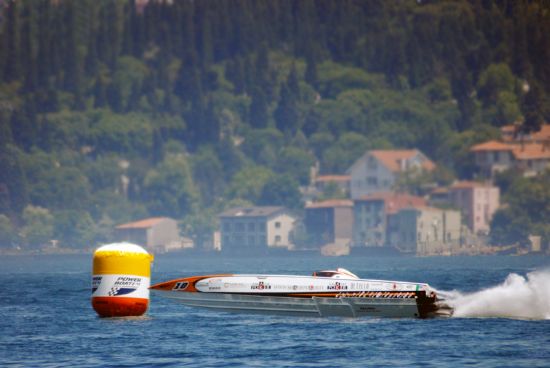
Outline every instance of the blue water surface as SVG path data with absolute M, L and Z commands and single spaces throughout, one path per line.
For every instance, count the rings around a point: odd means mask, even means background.
M 90 367 L 190 366 L 197 367 L 395 367 L 413 366 L 442 367 L 550 367 L 550 320 L 525 320 L 498 318 L 385 319 L 313 318 L 236 314 L 190 308 L 152 294 L 150 309 L 145 317 L 101 319 L 97 317 L 90 304 L 92 255 L 4 256 L 0 261 L 0 367 L 50 367 L 67 366 Z M 474 291 L 500 284 L 512 273 L 522 274 L 550 268 L 550 257 L 515 257 L 495 256 L 473 257 L 351 257 L 329 258 L 301 255 L 254 258 L 225 257 L 184 253 L 156 256 L 152 271 L 152 283 L 189 275 L 219 273 L 250 273 L 307 274 L 320 269 L 344 267 L 364 278 L 371 278 L 426 282 L 440 290 Z

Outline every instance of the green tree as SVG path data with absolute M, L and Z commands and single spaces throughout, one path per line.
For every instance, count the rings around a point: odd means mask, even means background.
M 495 214 L 491 223 L 491 240 L 497 244 L 511 244 L 518 243 L 524 246 L 529 245 L 528 236 L 533 235 L 540 235 L 547 236 L 546 229 L 547 231 L 548 218 L 550 218 L 550 186 L 547 185 L 550 179 L 550 171 L 548 171 L 533 178 L 527 178 L 519 177 L 511 181 L 504 197 L 508 205 L 498 210 Z M 542 241 L 548 243 L 549 239 L 547 238 Z
M 544 96 L 541 88 L 538 83 L 534 82 L 529 84 L 529 91 L 524 96 L 521 106 L 521 110 L 525 119 L 522 125 L 521 130 L 525 133 L 534 132 L 539 130 L 545 118 Z
M 249 120 L 252 127 L 261 129 L 267 127 L 268 123 L 268 103 L 267 98 L 263 90 L 259 88 L 255 88 L 252 92 L 252 99 L 249 112 Z
M 242 145 L 242 151 L 249 157 L 255 160 L 257 163 L 271 167 L 275 167 L 276 155 L 283 143 L 285 139 L 279 130 L 271 128 L 266 129 L 252 129 L 247 132 L 244 137 L 244 142 Z
M 499 93 L 497 98 L 496 105 L 496 115 L 493 121 L 494 121 L 495 125 L 500 126 L 512 123 L 518 121 L 522 119 L 522 115 L 518 101 L 517 97 L 513 92 L 504 91 Z
M 3 214 L 0 214 L 0 248 L 7 248 L 12 246 L 16 242 L 17 238 L 17 234 L 16 230 L 11 221 L 10 218 Z
M 529 238 L 529 230 L 532 226 L 532 223 L 530 222 L 528 217 L 523 216 L 519 217 L 508 208 L 496 210 L 493 216 L 491 223 L 491 229 L 490 236 L 492 244 L 501 245 L 509 245 L 518 244 L 522 246 L 527 246 L 529 243 L 528 236 Z
M 189 236 L 193 240 L 196 247 L 200 248 L 204 248 L 208 242 L 213 241 L 212 236 L 217 227 L 217 222 L 216 213 L 214 213 L 213 209 L 208 209 L 185 217 L 183 221 L 183 232 L 185 236 Z
M 21 231 L 23 241 L 28 245 L 32 247 L 38 247 L 44 245 L 53 238 L 54 230 L 54 218 L 48 209 L 36 206 L 29 205 L 24 209 L 22 217 L 24 224 Z
M 298 113 L 297 102 L 296 97 L 291 94 L 290 90 L 285 83 L 281 88 L 280 99 L 277 107 L 274 112 L 274 116 L 276 123 L 277 128 L 281 131 L 287 133 L 291 134 L 295 132 L 298 126 Z
M 95 223 L 88 212 L 84 211 L 68 210 L 55 212 L 54 227 L 54 234 L 55 238 L 60 241 L 60 244 L 66 247 L 81 249 L 90 248 L 95 246 L 94 242 L 97 236 Z
M 301 185 L 308 185 L 310 180 L 310 170 L 315 162 L 315 158 L 310 153 L 303 149 L 296 147 L 284 147 L 278 155 L 277 168 L 278 173 L 285 173 L 289 175 Z
M 513 93 L 516 85 L 516 79 L 512 73 L 508 65 L 501 63 L 499 64 L 492 64 L 484 71 L 480 75 L 478 83 L 478 94 L 481 100 L 486 106 L 496 104 L 500 93 L 505 92 Z
M 252 203 L 258 203 L 262 194 L 262 190 L 266 184 L 274 175 L 272 171 L 265 167 L 252 165 L 254 166 L 248 166 L 237 172 L 233 177 L 227 188 L 225 197 L 228 199 L 241 199 L 246 200 Z
M 192 157 L 193 178 L 196 183 L 202 183 L 199 187 L 203 204 L 210 206 L 222 195 L 224 184 L 223 167 L 213 148 L 204 146 Z
M 182 154 L 177 155 L 169 155 L 159 164 L 157 168 L 150 170 L 145 178 L 144 184 L 145 200 L 150 214 L 157 216 L 169 216 L 178 218 L 195 212 L 199 195 L 193 181 L 191 167 L 187 158 Z
M 1 189 L 0 198 L 0 209 L 5 213 L 18 217 L 29 202 L 29 188 L 21 158 L 23 155 L 19 149 L 13 145 L 6 142 L 6 145 L 0 145 L 0 185 Z
M 301 194 L 299 190 L 299 183 L 293 179 L 290 175 L 286 174 L 282 175 L 277 175 L 268 180 L 262 190 L 259 202 L 260 205 L 271 206 L 284 206 L 291 209 L 297 209 L 302 208 Z
M 338 139 L 336 143 L 332 145 L 324 152 L 321 163 L 321 171 L 324 173 L 334 173 L 332 174 L 344 173 L 368 148 L 374 148 L 365 136 L 357 133 L 345 133 Z M 379 149 L 384 147 L 375 147 Z

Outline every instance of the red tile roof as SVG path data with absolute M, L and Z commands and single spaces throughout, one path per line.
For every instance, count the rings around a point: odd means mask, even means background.
M 349 200 L 337 199 L 331 199 L 329 200 L 328 200 L 317 202 L 310 203 L 306 205 L 307 210 L 308 209 L 325 208 L 346 207 L 352 207 L 353 205 L 353 201 Z
M 523 144 L 514 144 L 513 154 L 516 160 L 521 160 L 546 159 L 550 159 L 550 147 L 543 144 L 537 143 L 527 143 Z
M 531 133 L 532 139 L 534 141 L 540 142 L 543 141 L 549 141 L 550 139 L 550 124 L 544 124 L 538 132 L 535 132 Z
M 488 183 L 471 181 L 458 181 L 451 185 L 451 189 L 465 189 L 483 187 L 491 187 L 492 185 Z
M 514 148 L 510 144 L 496 141 L 492 140 L 493 141 L 489 141 L 479 144 L 475 145 L 469 150 L 473 152 L 488 151 L 510 151 Z
M 156 217 L 152 218 L 149 218 L 141 220 L 134 222 L 123 224 L 116 226 L 116 229 L 145 229 L 150 228 L 154 226 L 160 222 L 166 219 L 169 219 L 166 217 Z
M 386 213 L 390 214 L 398 212 L 400 209 L 410 207 L 426 206 L 426 201 L 424 198 L 407 194 L 396 193 L 390 192 L 379 192 L 364 196 L 357 200 L 358 202 L 379 201 L 383 201 L 385 204 Z
M 412 158 L 417 155 L 422 153 L 415 149 L 412 150 L 373 150 L 368 152 L 376 158 L 385 166 L 390 170 L 394 172 L 398 172 L 402 171 L 402 167 L 401 163 Z M 435 169 L 435 165 L 432 161 L 427 158 L 421 162 L 422 168 L 426 170 L 431 170 Z
M 501 134 L 503 140 L 509 142 L 518 142 L 522 141 L 529 142 L 536 142 L 540 143 L 546 141 L 550 141 L 550 124 L 543 124 L 539 131 L 525 134 L 518 132 L 522 125 L 514 124 L 506 125 L 500 128 Z
M 350 176 L 348 175 L 321 175 L 323 176 L 318 176 L 315 180 L 315 182 L 349 182 L 350 180 Z
M 447 189 L 449 188 L 442 187 L 438 187 L 434 189 L 429 193 L 432 194 L 447 194 L 449 190 Z

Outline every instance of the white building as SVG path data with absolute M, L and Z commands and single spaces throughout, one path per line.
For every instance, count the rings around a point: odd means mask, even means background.
M 180 237 L 178 225 L 176 220 L 166 217 L 155 217 L 141 220 L 116 226 L 115 231 L 115 235 L 118 240 L 131 242 L 145 247 L 154 252 L 162 252 L 178 250 L 186 248 L 193 248 L 193 243 L 188 239 L 184 239 Z
M 490 230 L 490 223 L 494 214 L 500 206 L 500 192 L 499 188 L 490 184 L 477 182 L 465 181 L 461 181 L 453 184 L 449 189 L 448 194 L 450 203 L 461 210 L 465 223 L 474 234 L 483 235 L 487 235 Z
M 408 173 L 417 174 L 435 169 L 435 164 L 422 153 L 415 149 L 411 150 L 376 150 L 368 151 L 355 162 L 348 170 L 350 177 L 350 188 L 351 198 L 355 200 L 367 195 L 377 192 L 388 192 L 393 190 L 400 174 Z
M 285 207 L 239 207 L 231 209 L 219 214 L 221 235 L 221 250 L 224 252 L 245 252 L 249 251 L 254 252 L 272 249 L 293 249 L 294 245 L 290 235 L 293 229 L 296 219 Z
M 399 210 L 396 214 L 389 216 L 388 235 L 389 245 L 395 247 L 405 253 L 411 253 L 419 255 L 447 255 L 452 253 L 452 249 L 459 247 L 460 243 L 461 229 L 461 217 L 459 211 L 451 210 L 445 210 L 429 207 L 412 207 Z

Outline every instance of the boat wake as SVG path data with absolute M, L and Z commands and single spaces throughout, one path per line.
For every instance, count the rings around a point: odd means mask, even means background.
M 550 320 L 550 270 L 529 272 L 526 277 L 516 274 L 510 274 L 502 284 L 472 293 L 462 293 L 458 291 L 438 291 L 445 304 L 453 310 L 452 317 L 473 318 L 486 317 L 519 319 Z

